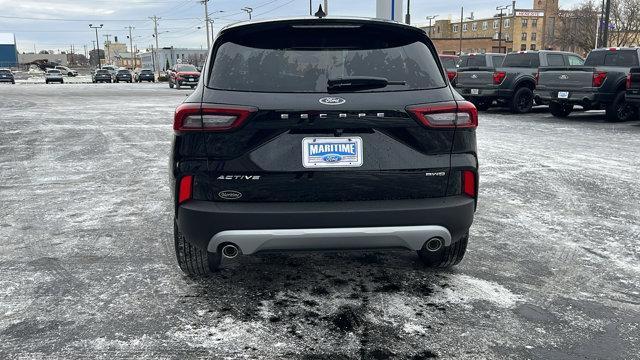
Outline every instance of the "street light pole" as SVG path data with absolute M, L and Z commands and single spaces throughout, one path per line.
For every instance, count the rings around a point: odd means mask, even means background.
M 130 59 L 131 61 L 131 68 L 134 69 L 136 67 L 134 54 L 133 47 L 132 38 L 133 40 L 132 33 L 132 29 L 136 28 L 135 27 L 129 26 L 124 28 L 129 30 L 130 49 L 131 53 Z
M 101 69 L 100 55 L 99 52 L 99 44 L 98 29 L 99 29 L 103 28 L 103 24 L 101 24 L 98 26 L 94 26 L 91 24 L 89 24 L 89 27 L 93 29 L 95 29 L 96 40 L 96 44 L 97 52 L 96 50 L 97 56 L 98 68 Z
M 249 20 L 253 19 L 252 18 L 252 16 L 253 8 L 249 7 L 245 7 L 241 9 L 243 11 L 247 13 L 249 17 Z
M 460 33 L 459 40 L 459 55 L 463 54 L 462 53 L 462 31 L 464 16 L 464 9 L 465 8 L 461 7 L 460 27 L 459 29 Z
M 407 0 L 407 10 L 405 18 L 405 23 L 409 25 L 411 24 L 410 13 L 410 0 Z
M 608 47 L 609 41 L 609 27 L 611 0 L 606 0 L 606 5 L 605 9 L 604 20 L 602 38 L 602 46 L 604 47 Z
M 431 36 L 432 24 L 432 20 L 438 17 L 440 15 L 435 15 L 431 16 L 427 16 L 426 18 L 429 22 L 429 27 L 428 34 L 429 38 Z

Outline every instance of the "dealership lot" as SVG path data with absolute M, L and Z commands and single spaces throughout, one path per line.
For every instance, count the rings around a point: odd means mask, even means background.
M 637 189 L 640 176 L 640 122 L 606 123 L 602 112 L 575 113 L 567 120 L 554 119 L 544 107 L 518 116 L 497 109 L 480 115 L 478 138 L 481 178 L 479 207 L 466 256 L 461 265 L 449 271 L 425 270 L 411 251 L 263 254 L 228 263 L 218 277 L 205 280 L 186 279 L 177 268 L 172 253 L 172 212 L 167 172 L 173 110 L 191 90 L 170 90 L 166 84 L 20 84 L 0 87 L 0 358 L 26 357 L 157 358 L 213 357 L 339 359 L 436 358 L 635 359 L 640 352 L 640 195 Z

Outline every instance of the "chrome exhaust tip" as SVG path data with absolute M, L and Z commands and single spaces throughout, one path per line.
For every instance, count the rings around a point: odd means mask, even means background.
M 239 252 L 239 250 L 237 246 L 232 244 L 227 244 L 222 247 L 221 252 L 224 257 L 228 259 L 232 259 L 238 256 Z
M 431 252 L 435 252 L 440 250 L 443 246 L 443 240 L 439 237 L 434 237 L 430 239 L 424 244 L 424 249 Z

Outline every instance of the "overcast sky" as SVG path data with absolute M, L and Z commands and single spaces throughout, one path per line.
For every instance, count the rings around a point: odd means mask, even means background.
M 153 22 L 147 18 L 154 15 L 163 18 L 159 22 L 160 46 L 193 47 L 206 47 L 206 32 L 198 27 L 204 27 L 204 8 L 200 1 L 192 0 L 0 0 L 0 32 L 15 33 L 19 51 L 33 51 L 35 45 L 37 50 L 68 50 L 73 43 L 77 52 L 83 52 L 83 44 L 92 49 L 95 32 L 89 28 L 89 23 L 105 25 L 99 32 L 100 45 L 104 42 L 106 33 L 117 37 L 119 41 L 128 43 L 126 26 L 133 26 L 134 45 L 143 50 L 153 42 Z M 247 19 L 248 15 L 240 10 L 244 6 L 254 7 L 253 19 L 307 15 L 309 10 L 309 0 L 209 0 L 209 11 L 215 19 L 214 31 L 227 24 Z M 476 17 L 493 15 L 496 4 L 510 4 L 511 0 L 451 0 L 447 1 L 411 0 L 412 23 L 417 24 L 425 23 L 425 16 L 436 14 L 443 18 L 451 17 L 459 18 L 460 6 L 465 6 L 465 13 L 475 12 Z M 375 16 L 376 0 L 329 0 L 330 15 Z M 532 0 L 517 2 L 517 8 L 532 8 Z M 577 0 L 560 0 L 561 7 L 570 8 Z M 322 0 L 312 0 L 315 11 Z

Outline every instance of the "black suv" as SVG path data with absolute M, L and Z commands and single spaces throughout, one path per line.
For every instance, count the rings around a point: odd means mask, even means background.
M 219 268 L 221 260 L 264 251 L 402 248 L 415 250 L 427 266 L 448 267 L 463 259 L 476 206 L 478 181 L 475 127 L 478 119 L 476 108 L 453 91 L 430 39 L 418 28 L 381 20 L 304 18 L 245 23 L 225 27 L 216 39 L 196 90 L 176 109 L 170 172 L 175 214 L 174 237 L 178 265 L 189 275 L 207 275 Z

